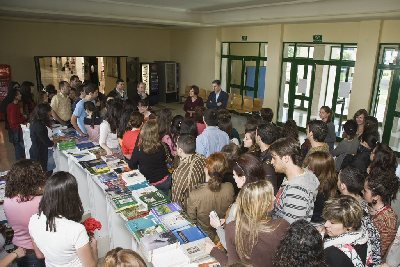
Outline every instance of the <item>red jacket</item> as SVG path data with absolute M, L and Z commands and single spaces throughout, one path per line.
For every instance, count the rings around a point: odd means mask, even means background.
M 12 129 L 16 129 L 20 128 L 20 124 L 22 124 L 26 122 L 27 121 L 26 119 L 21 112 L 21 109 L 19 105 L 12 102 L 13 103 L 8 104 L 7 109 L 7 120 L 9 124 L 9 128 Z

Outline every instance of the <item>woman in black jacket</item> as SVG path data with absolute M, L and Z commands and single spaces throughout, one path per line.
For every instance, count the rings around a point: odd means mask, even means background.
M 43 103 L 38 105 L 35 109 L 32 119 L 30 127 L 30 135 L 32 143 L 30 150 L 30 158 L 40 163 L 44 171 L 48 170 L 47 169 L 48 155 L 48 148 L 54 146 L 54 141 L 50 140 L 47 127 L 50 127 L 51 123 L 50 114 L 51 116 L 51 106 L 47 103 Z

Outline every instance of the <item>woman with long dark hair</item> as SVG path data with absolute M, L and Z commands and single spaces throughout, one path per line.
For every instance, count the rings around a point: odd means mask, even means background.
M 128 162 L 130 169 L 139 169 L 149 182 L 168 195 L 171 185 L 171 178 L 168 170 L 166 161 L 167 157 L 167 146 L 163 146 L 159 136 L 158 125 L 156 120 L 150 120 L 144 123 L 140 131 L 139 138 L 139 145 L 134 148 L 131 158 Z
M 46 177 L 39 163 L 31 160 L 24 159 L 14 163 L 6 177 L 7 184 L 6 182 L 4 205 L 4 211 L 9 225 L 13 228 L 14 234 L 12 242 L 16 246 L 27 250 L 26 256 L 20 258 L 16 261 L 19 267 L 32 266 L 44 266 L 44 261 L 37 259 L 33 251 L 33 246 L 31 238 L 29 234 L 28 225 L 30 219 L 32 215 L 38 212 L 39 204 L 45 183 Z
M 32 90 L 34 88 L 34 84 L 32 82 L 28 81 L 24 81 L 21 85 L 20 90 L 22 97 L 22 104 L 23 112 L 26 116 L 27 115 L 31 114 L 34 109 L 35 105 L 35 100 L 34 102 Z
M 46 266 L 86 266 L 95 267 L 97 264 L 97 241 L 93 238 L 89 239 L 84 226 L 80 223 L 84 212 L 83 207 L 78 192 L 78 185 L 75 177 L 66 172 L 58 172 L 49 177 L 44 188 L 44 193 L 39 205 L 39 211 L 30 218 L 29 225 L 29 232 L 32 238 L 34 250 L 38 258 L 45 258 Z
M 397 160 L 396 155 L 395 155 L 393 150 L 386 144 L 382 143 L 377 143 L 376 146 L 371 153 L 370 158 L 371 162 L 367 170 L 369 174 L 373 177 L 375 173 L 388 172 L 395 173 L 397 168 Z
M 49 138 L 48 128 L 46 128 L 51 126 L 51 109 L 50 105 L 46 103 L 42 103 L 37 106 L 34 111 L 31 122 L 30 127 L 30 134 L 32 145 L 29 151 L 31 159 L 39 162 L 44 170 L 47 170 L 48 156 L 48 151 L 50 147 L 54 146 L 54 142 Z
M 119 144 L 117 136 L 117 131 L 119 119 L 120 114 L 122 110 L 122 104 L 115 100 L 108 100 L 107 102 L 106 113 L 104 119 L 100 125 L 99 143 L 102 148 L 106 150 L 107 155 L 111 155 L 115 152 L 118 152 L 119 148 Z
M 334 149 L 334 145 L 336 140 L 336 136 L 335 127 L 333 121 L 333 115 L 334 115 L 330 107 L 326 106 L 322 106 L 320 109 L 319 114 L 320 119 L 326 123 L 328 128 L 328 132 L 326 137 L 325 139 L 325 143 L 327 143 L 329 147 L 329 151 L 331 151 Z
M 102 119 L 98 110 L 98 109 L 95 104 L 91 101 L 86 101 L 84 104 L 84 108 L 86 112 L 87 116 L 84 119 L 84 123 L 87 134 L 90 141 L 98 143 L 99 142 L 100 132 L 100 124 L 102 123 Z

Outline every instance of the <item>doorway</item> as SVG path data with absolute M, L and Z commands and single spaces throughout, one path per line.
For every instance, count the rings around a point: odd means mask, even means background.
M 349 103 L 357 49 L 356 44 L 316 43 L 284 43 L 281 77 L 281 87 L 279 100 L 278 117 L 278 124 L 283 124 L 289 119 L 293 119 L 300 130 L 304 131 L 309 120 L 319 118 L 319 108 L 325 105 L 331 107 L 333 114 L 333 120 L 337 137 L 342 135 L 342 123 L 347 120 Z
M 400 44 L 381 44 L 380 46 L 375 78 L 373 98 L 371 104 L 371 114 L 377 118 L 380 126 L 379 128 L 382 138 L 382 142 L 388 144 L 396 153 L 398 158 L 400 155 L 400 99 L 399 95 L 400 89 Z

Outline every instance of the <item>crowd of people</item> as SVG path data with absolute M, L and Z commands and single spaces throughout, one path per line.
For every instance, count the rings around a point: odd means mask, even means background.
M 51 135 L 51 125 L 55 123 L 72 127 L 80 134 L 99 144 L 108 155 L 122 153 L 131 169 L 138 169 L 148 181 L 180 205 L 189 218 L 203 229 L 216 245 L 205 249 L 224 266 L 311 266 L 345 267 L 350 266 L 398 266 L 400 262 L 400 237 L 396 212 L 390 207 L 397 194 L 400 182 L 396 174 L 397 160 L 393 151 L 388 145 L 379 142 L 378 120 L 362 109 L 344 123 L 344 137 L 335 147 L 336 136 L 333 111 L 327 106 L 320 107 L 319 119 L 307 122 L 306 139 L 301 145 L 296 122 L 290 119 L 279 127 L 273 123 L 273 112 L 269 107 L 247 117 L 243 141 L 232 123 L 232 114 L 226 109 L 228 98 L 218 79 L 212 82 L 214 90 L 205 102 L 198 96 L 199 88 L 193 84 L 184 105 L 185 116 L 175 115 L 166 107 L 155 113 L 149 105 L 149 97 L 145 92 L 145 84 L 139 83 L 135 97 L 128 99 L 123 80 L 117 80 L 115 88 L 107 95 L 99 93 L 97 84 L 81 83 L 77 76 L 72 76 L 70 82 L 60 81 L 57 93 L 47 87 L 36 104 L 32 96 L 33 84 L 25 82 L 21 85 L 12 82 L 8 95 L 1 105 L 17 161 L 8 172 L 4 208 L 7 219 L 14 231 L 13 243 L 18 249 L 2 261 L 17 259 L 18 266 L 61 266 L 69 262 L 71 266 L 95 266 L 97 261 L 97 246 L 95 238 L 89 238 L 81 224 L 83 212 L 75 178 L 67 172 L 52 173 L 55 167 L 52 150 L 57 141 Z M 107 253 L 103 266 L 147 266 L 138 254 L 128 249 L 117 248 Z M 29 160 L 25 159 L 21 128 L 28 120 L 32 144 Z

